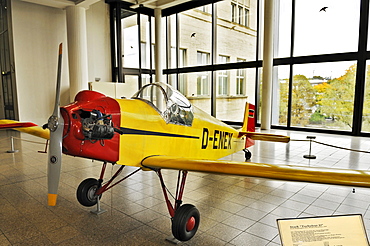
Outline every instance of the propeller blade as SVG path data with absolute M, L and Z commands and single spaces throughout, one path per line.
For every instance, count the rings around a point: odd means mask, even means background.
M 60 176 L 61 168 L 62 143 L 64 123 L 63 117 L 61 117 L 59 105 L 60 103 L 61 77 L 62 53 L 62 44 L 59 45 L 58 66 L 57 77 L 56 96 L 54 110 L 48 121 L 48 128 L 50 131 L 50 145 L 48 155 L 48 206 L 55 206 L 56 204 Z

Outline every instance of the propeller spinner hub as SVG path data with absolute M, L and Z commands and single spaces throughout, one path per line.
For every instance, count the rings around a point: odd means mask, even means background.
M 54 115 L 53 115 L 49 117 L 48 122 L 48 129 L 53 132 L 57 130 L 55 129 L 57 129 L 59 124 L 58 121 L 58 117 Z

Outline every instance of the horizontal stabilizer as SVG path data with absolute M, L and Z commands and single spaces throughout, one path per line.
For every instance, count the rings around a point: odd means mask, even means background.
M 20 122 L 12 120 L 7 120 L 3 119 L 5 120 L 0 120 L 0 129 L 14 129 L 18 131 L 24 132 L 32 135 L 46 139 L 50 139 L 50 133 L 48 129 L 44 129 L 41 127 L 33 123 L 29 122 Z
M 203 172 L 212 173 L 238 175 L 292 181 L 297 181 L 317 183 L 363 187 L 370 187 L 370 171 L 366 171 L 345 169 L 341 169 L 318 167 L 311 167 L 284 165 L 280 165 L 246 162 L 236 162 L 220 160 L 193 160 L 182 158 L 163 156 L 151 156 L 146 158 L 142 161 L 142 165 L 147 168 L 158 168 L 182 170 Z
M 287 143 L 290 141 L 290 137 L 282 135 L 268 134 L 264 133 L 250 132 L 239 132 L 239 137 L 246 136 L 254 140 L 268 141 L 275 142 L 280 142 Z

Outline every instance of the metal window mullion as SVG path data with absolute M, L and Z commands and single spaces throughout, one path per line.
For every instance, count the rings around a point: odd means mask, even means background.
M 116 44 L 117 40 L 115 37 L 116 31 L 114 27 L 114 14 L 115 6 L 112 4 L 110 4 L 110 35 L 111 53 L 111 64 L 112 68 L 111 75 L 112 76 L 111 79 L 112 81 L 117 82 L 117 74 L 115 69 L 116 65 Z
M 364 98 L 366 79 L 366 56 L 368 36 L 369 9 L 369 0 L 361 0 L 360 15 L 359 35 L 358 54 L 356 74 L 356 79 L 355 88 L 353 113 L 352 134 L 355 135 L 360 135 L 362 126 L 362 122 L 363 108 Z
M 211 73 L 211 115 L 215 117 L 216 117 L 216 92 L 217 94 L 216 85 L 217 74 L 213 67 L 214 64 L 216 64 L 217 54 L 217 40 L 216 42 L 217 36 L 217 14 L 216 7 L 214 3 L 212 3 L 212 38 L 211 43 L 212 41 L 211 64 L 212 68 Z
M 153 83 L 153 61 L 152 63 L 153 59 L 152 40 L 152 17 L 150 16 L 148 17 L 149 23 L 149 61 L 149 66 L 150 73 L 149 75 L 150 79 L 150 83 Z
M 117 71 L 118 81 L 116 82 L 124 82 L 125 80 L 124 78 L 122 68 L 123 70 L 122 55 L 122 42 L 121 44 L 122 34 L 121 15 L 121 7 L 119 3 L 117 3 L 116 8 L 116 42 L 117 51 L 116 49 L 117 65 Z
M 291 119 L 292 105 L 293 79 L 294 78 L 293 71 L 293 63 L 290 63 L 289 66 L 290 67 L 289 74 L 289 78 L 288 97 L 288 106 L 287 125 L 288 130 L 291 126 Z M 292 0 L 292 8 L 291 27 L 291 38 L 290 57 L 292 58 L 294 54 L 294 49 L 295 23 L 295 0 Z
M 179 46 L 180 42 L 180 34 L 179 17 L 177 12 L 175 16 L 176 28 L 176 70 L 177 68 L 176 76 L 176 80 L 177 88 L 180 89 L 180 76 L 178 70 L 180 62 L 180 56 L 179 58 L 180 50 Z
M 142 86 L 142 55 L 141 38 L 141 15 L 138 11 L 137 16 L 138 34 L 138 48 L 139 52 L 138 53 L 139 66 L 138 73 L 139 71 L 138 80 L 138 88 L 141 88 Z

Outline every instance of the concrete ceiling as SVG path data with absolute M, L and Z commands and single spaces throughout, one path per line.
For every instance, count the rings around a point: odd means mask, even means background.
M 87 8 L 91 5 L 99 1 L 104 1 L 102 0 L 21 0 L 21 1 L 33 3 L 51 7 L 58 8 L 65 8 L 69 6 L 79 6 Z M 124 2 L 135 4 L 130 7 L 132 8 L 136 8 L 142 5 L 145 7 L 153 9 L 157 8 L 164 9 L 178 5 L 187 2 L 192 1 L 190 0 L 129 0 Z

